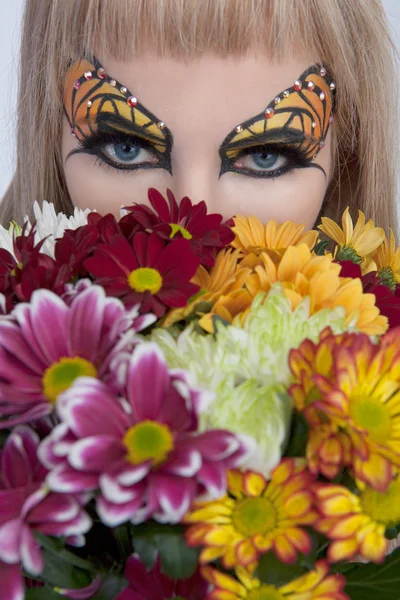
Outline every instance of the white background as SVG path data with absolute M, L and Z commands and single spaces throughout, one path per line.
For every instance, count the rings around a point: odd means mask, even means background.
M 24 0 L 0 0 L 0 80 L 2 87 L 2 92 L 0 96 L 0 199 L 6 190 L 14 172 L 15 164 L 16 147 L 15 132 L 16 114 L 18 106 L 17 89 L 18 58 L 20 35 L 20 24 Z M 382 0 L 385 6 L 400 50 L 400 0 Z

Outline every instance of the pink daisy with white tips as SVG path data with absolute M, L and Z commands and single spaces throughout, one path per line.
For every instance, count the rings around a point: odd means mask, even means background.
M 40 575 L 44 567 L 44 563 L 39 545 L 34 535 L 35 531 L 51 536 L 67 537 L 69 543 L 84 543 L 83 535 L 91 529 L 92 522 L 81 506 L 81 500 L 78 496 L 58 494 L 51 491 L 44 484 L 47 471 L 40 463 L 37 457 L 37 451 L 40 440 L 36 433 L 27 426 L 20 426 L 15 428 L 6 441 L 1 457 L 0 490 L 0 597 L 9 600 L 19 600 L 23 598 L 24 579 L 22 575 L 21 564 L 26 572 L 33 576 Z
M 97 505 L 99 516 L 106 525 L 112 527 L 129 520 L 136 524 L 152 517 L 161 522 L 178 523 L 197 497 L 217 498 L 224 494 L 226 487 L 226 471 L 241 463 L 247 456 L 249 446 L 247 441 L 227 431 L 219 430 L 197 433 L 199 413 L 210 400 L 210 395 L 191 386 L 187 372 L 168 369 L 164 356 L 155 344 L 145 342 L 135 347 L 127 367 L 127 378 L 122 398 L 117 397 L 106 384 L 93 378 L 81 378 L 59 397 L 56 408 L 61 422 L 41 445 L 40 455 L 43 462 L 52 470 L 46 481 L 52 490 L 67 493 L 75 493 L 100 489 Z
M 52 413 L 58 395 L 70 386 L 77 377 L 84 376 L 96 377 L 107 381 L 110 376 L 110 365 L 119 352 L 130 351 L 134 344 L 136 332 L 154 322 L 154 315 L 139 316 L 138 309 L 127 310 L 118 299 L 106 297 L 104 290 L 96 285 L 81 285 L 76 295 L 66 301 L 49 290 L 39 290 L 34 292 L 30 303 L 19 303 L 8 317 L 0 317 L 0 428 L 34 420 Z

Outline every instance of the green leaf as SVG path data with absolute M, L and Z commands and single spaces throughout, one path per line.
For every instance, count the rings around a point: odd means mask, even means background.
M 195 571 L 197 566 L 199 550 L 188 547 L 183 535 L 184 529 L 181 525 L 172 526 L 160 524 L 153 521 L 149 521 L 141 525 L 134 527 L 133 536 L 133 541 L 134 549 L 139 555 L 144 564 L 149 568 L 153 566 L 157 557 L 157 553 L 159 553 L 161 564 L 161 569 L 165 574 L 174 579 L 184 579 L 190 577 Z
M 321 240 L 323 241 L 319 241 L 315 246 L 313 250 L 314 250 L 315 254 L 320 255 L 324 255 L 327 248 L 330 242 L 329 240 Z
M 373 564 L 361 564 L 354 567 L 346 576 L 346 583 L 345 592 L 349 595 L 352 600 L 400 600 L 400 548 L 389 555 L 383 564 L 379 565 Z
M 264 583 L 277 586 L 283 585 L 299 577 L 305 573 L 306 569 L 300 564 L 288 565 L 280 561 L 277 557 L 274 552 L 271 551 L 261 556 L 256 572 L 256 576 Z
M 294 410 L 292 419 L 291 432 L 289 438 L 290 442 L 284 456 L 293 457 L 305 456 L 306 452 L 306 447 L 308 439 L 308 425 L 303 413 Z
M 113 573 L 107 576 L 104 580 L 101 588 L 97 594 L 93 596 L 91 600 L 109 600 L 114 599 L 126 588 L 128 583 L 122 574 Z
M 36 587 L 34 588 L 30 588 L 26 589 L 25 594 L 25 600 L 60 600 L 60 596 L 58 594 L 48 587 Z
M 92 580 L 92 576 L 89 572 L 64 561 L 62 558 L 45 550 L 42 550 L 43 557 L 45 562 L 45 566 L 43 571 L 40 576 L 40 580 L 55 586 L 66 588 L 78 588 L 88 586 Z

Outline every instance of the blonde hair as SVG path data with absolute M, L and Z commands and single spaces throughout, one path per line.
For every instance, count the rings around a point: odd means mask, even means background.
M 12 218 L 21 221 L 24 214 L 30 214 L 33 201 L 46 199 L 55 203 L 57 209 L 69 213 L 72 206 L 64 176 L 61 155 L 62 102 L 64 80 L 68 63 L 81 57 L 89 50 L 124 61 L 138 55 L 150 46 L 162 56 L 188 60 L 209 51 L 221 56 L 246 54 L 256 43 L 278 61 L 287 54 L 287 49 L 300 46 L 329 68 L 337 84 L 334 137 L 335 163 L 333 179 L 325 199 L 322 214 L 338 218 L 345 206 L 362 210 L 384 228 L 396 228 L 395 214 L 398 147 L 398 123 L 396 51 L 390 37 L 384 9 L 379 0 L 218 0 L 27 0 L 23 25 L 18 105 L 17 158 L 16 173 L 0 209 L 0 220 L 5 224 Z

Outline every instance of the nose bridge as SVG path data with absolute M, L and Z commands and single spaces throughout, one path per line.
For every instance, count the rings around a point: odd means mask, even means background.
M 219 174 L 220 168 L 218 150 L 212 151 L 200 144 L 195 148 L 186 150 L 181 156 L 177 156 L 173 166 L 173 172 L 170 186 L 178 202 L 185 196 L 189 197 L 194 204 L 204 200 L 209 210 L 214 210 L 218 204 Z

